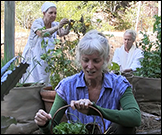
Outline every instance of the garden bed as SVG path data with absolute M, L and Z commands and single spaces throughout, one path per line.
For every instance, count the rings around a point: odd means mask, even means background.
M 137 128 L 137 134 L 161 134 L 161 113 L 160 116 L 154 115 L 147 112 L 143 112 L 142 110 L 141 115 L 142 119 L 141 124 L 141 126 Z M 29 30 L 27 33 L 23 35 L 24 34 L 20 35 L 22 36 L 15 34 L 15 55 L 19 54 L 17 53 L 22 53 L 23 50 L 27 42 L 28 34 L 29 36 Z M 123 40 L 122 36 L 116 36 L 111 38 L 110 37 L 109 42 L 111 46 L 111 52 L 110 50 L 111 55 L 110 57 L 112 60 L 112 58 L 114 51 L 116 48 L 121 46 L 123 41 L 121 40 Z M 38 130 L 37 130 L 32 133 L 33 134 L 43 134 Z M 2 48 L 5 46 L 1 45 L 1 57 L 2 57 L 4 49 Z M 160 111 L 161 109 L 161 104 L 160 106 Z M 148 109 L 149 111 L 149 108 Z

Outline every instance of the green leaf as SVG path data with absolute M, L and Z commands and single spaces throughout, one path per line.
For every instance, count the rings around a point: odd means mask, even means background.
M 111 65 L 108 66 L 108 68 L 110 71 L 114 71 L 115 73 L 120 72 L 120 67 L 117 63 L 113 62 L 112 61 Z
M 60 44 L 62 42 L 58 39 L 54 39 L 54 44 Z
M 86 128 L 84 124 L 80 123 L 69 123 L 64 122 L 60 123 L 60 124 L 55 126 L 53 129 L 53 133 L 56 134 L 85 134 L 86 132 Z
M 11 117 L 9 117 L 1 116 L 1 134 L 4 134 L 8 127 L 12 124 L 17 124 L 17 122 L 15 118 Z
M 51 35 L 49 32 L 46 32 L 46 34 L 45 32 L 43 36 L 47 37 Z
M 40 30 L 45 30 L 46 29 L 45 25 L 44 27 L 37 29 Z

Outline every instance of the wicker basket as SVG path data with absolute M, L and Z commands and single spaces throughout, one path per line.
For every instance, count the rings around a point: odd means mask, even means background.
M 54 119 L 57 113 L 61 110 L 65 108 L 70 107 L 70 103 L 69 105 L 66 105 L 58 109 L 55 113 L 52 119 L 51 128 L 50 127 L 51 131 L 51 134 L 55 134 L 53 132 L 53 125 Z M 106 132 L 105 125 L 105 121 L 104 123 L 103 117 L 100 111 L 96 108 L 92 106 L 88 106 L 93 109 L 99 113 L 103 123 L 104 127 L 104 134 Z M 93 134 L 101 134 L 102 133 L 100 127 L 99 128 L 98 124 L 95 123 L 95 126 L 96 130 L 99 130 Z M 86 123 L 86 128 L 94 126 L 94 123 L 88 123 L 87 125 Z M 89 130 L 88 128 L 87 130 Z

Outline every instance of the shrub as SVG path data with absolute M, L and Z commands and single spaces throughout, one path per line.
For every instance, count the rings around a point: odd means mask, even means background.
M 143 34 L 143 37 L 142 42 L 138 45 L 141 46 L 144 52 L 144 57 L 141 61 L 142 68 L 137 68 L 137 71 L 133 74 L 135 75 L 144 77 L 153 78 L 161 78 L 161 16 L 159 16 L 155 15 L 154 17 L 156 20 L 153 26 L 153 32 L 156 36 L 156 40 L 154 41 L 150 41 L 149 37 L 150 36 L 145 33 L 141 32 L 139 33 Z

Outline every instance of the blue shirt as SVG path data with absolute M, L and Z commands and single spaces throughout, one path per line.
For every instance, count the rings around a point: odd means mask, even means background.
M 127 87 L 131 86 L 127 79 L 123 76 L 112 73 L 106 72 L 108 73 L 104 73 L 104 77 L 102 86 L 100 94 L 96 104 L 97 105 L 104 108 L 111 109 L 120 109 L 120 99 L 127 88 Z M 62 80 L 60 82 L 57 86 L 56 89 L 58 95 L 68 103 L 66 104 L 70 104 L 71 100 L 88 99 L 89 99 L 88 87 L 86 85 L 84 79 L 84 73 L 82 70 L 81 72 L 69 77 L 65 78 Z M 88 123 L 92 122 L 96 122 L 102 129 L 103 131 L 103 125 L 102 120 L 100 116 L 88 115 L 83 114 L 79 112 L 76 110 L 74 110 L 69 107 L 66 111 L 66 114 L 68 118 L 68 120 L 79 121 L 85 124 Z M 104 119 L 106 129 L 110 126 L 111 122 L 111 121 Z

